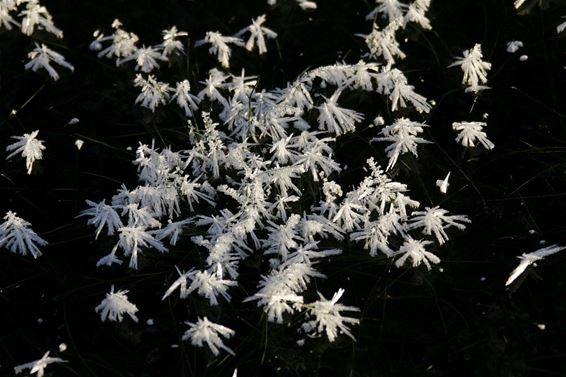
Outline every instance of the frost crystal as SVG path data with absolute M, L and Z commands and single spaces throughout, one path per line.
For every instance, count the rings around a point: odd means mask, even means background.
M 200 101 L 198 97 L 190 93 L 191 88 L 189 80 L 184 80 L 176 83 L 175 93 L 171 100 L 176 100 L 177 104 L 184 110 L 186 116 L 188 117 L 192 116 L 194 111 L 198 110 L 198 104 Z
M 229 68 L 229 62 L 231 54 L 231 49 L 228 44 L 231 43 L 240 46 L 244 46 L 243 42 L 240 38 L 224 36 L 218 32 L 208 31 L 204 39 L 196 41 L 194 46 L 199 46 L 208 43 L 212 46 L 208 49 L 210 54 L 216 54 L 218 60 L 224 68 Z
M 57 357 L 49 357 L 50 352 L 49 351 L 44 354 L 42 358 L 31 362 L 19 365 L 14 367 L 14 373 L 17 374 L 23 373 L 22 372 L 27 369 L 30 369 L 29 374 L 37 374 L 37 377 L 43 377 L 45 373 L 45 369 L 49 364 L 58 363 L 63 363 L 67 362 L 67 361 Z
M 483 122 L 454 122 L 452 126 L 453 130 L 460 131 L 455 140 L 459 143 L 465 147 L 475 147 L 478 141 L 482 144 L 485 148 L 490 150 L 494 148 L 494 143 L 487 139 L 487 136 L 483 129 L 487 124 Z
M 45 146 L 43 145 L 43 141 L 36 139 L 39 131 L 38 129 L 30 134 L 24 133 L 24 136 L 12 136 L 12 138 L 18 140 L 18 141 L 6 147 L 6 152 L 11 152 L 6 159 L 9 159 L 19 153 L 26 159 L 27 175 L 31 174 L 33 163 L 37 160 L 41 160 L 43 155 L 43 150 L 45 150 Z
M 451 172 L 448 172 L 448 173 L 444 179 L 442 180 L 438 180 L 436 181 L 436 185 L 441 193 L 446 194 L 449 186 L 449 179 Z
M 511 284 L 515 280 L 531 265 L 536 266 L 536 262 L 543 259 L 548 256 L 556 253 L 566 248 L 555 244 L 529 253 L 525 253 L 518 257 L 521 261 L 519 265 L 514 269 L 507 280 L 505 284 L 507 286 Z
M 200 271 L 190 271 L 187 273 L 182 273 L 177 269 L 180 276 L 175 282 L 173 282 L 164 295 L 162 299 L 163 300 L 167 297 L 179 286 L 180 292 L 180 298 L 183 299 L 187 297 L 192 292 L 196 290 L 199 295 L 208 299 L 212 306 L 218 305 L 218 300 L 217 296 L 220 295 L 230 302 L 230 295 L 226 292 L 230 286 L 235 286 L 238 284 L 234 281 L 223 279 L 221 275 L 221 268 L 218 268 L 216 272 Z M 187 287 L 189 280 L 192 280 L 191 284 Z
M 0 247 L 4 246 L 14 253 L 18 253 L 25 256 L 29 253 L 35 258 L 36 258 L 42 254 L 36 245 L 44 246 L 48 244 L 47 242 L 40 237 L 30 228 L 31 224 L 19 217 L 13 211 L 8 211 L 4 217 L 4 222 L 0 226 Z
M 5 0 L 0 2 L 0 27 L 4 27 L 8 30 L 12 30 L 12 26 L 21 26 L 17 21 L 15 21 L 10 12 L 17 10 L 17 0 Z
M 149 75 L 147 79 L 144 79 L 139 73 L 134 80 L 134 85 L 137 87 L 141 87 L 141 92 L 136 99 L 134 103 L 141 103 L 141 106 L 145 107 L 154 112 L 157 106 L 165 104 L 169 98 L 171 89 L 167 83 L 157 81 L 153 75 Z
M 183 335 L 182 340 L 190 340 L 192 345 L 202 347 L 205 342 L 216 357 L 220 353 L 219 349 L 223 349 L 234 356 L 234 352 L 224 344 L 220 337 L 229 338 L 235 334 L 234 331 L 224 326 L 211 322 L 205 316 L 204 319 L 199 318 L 196 323 L 185 322 L 191 327 Z
M 409 85 L 406 76 L 400 70 L 396 69 L 387 70 L 379 74 L 377 78 L 379 92 L 385 95 L 389 95 L 391 102 L 391 110 L 395 111 L 401 108 L 407 107 L 407 102 L 410 102 L 419 113 L 423 112 L 427 113 L 431 110 L 431 106 L 425 97 L 419 94 L 414 91 L 414 86 Z
M 272 39 L 277 38 L 277 33 L 261 25 L 267 20 L 265 15 L 260 15 L 257 19 L 253 20 L 251 25 L 239 31 L 235 36 L 240 37 L 247 32 L 249 32 L 250 36 L 245 45 L 245 48 L 249 51 L 251 51 L 257 43 L 258 50 L 260 55 L 266 53 L 267 49 L 265 41 L 266 37 Z
M 145 73 L 150 73 L 154 68 L 159 68 L 159 64 L 156 60 L 168 61 L 167 57 L 166 57 L 158 50 L 153 47 L 144 47 L 138 49 L 132 54 L 122 59 L 117 60 L 116 64 L 120 65 L 131 60 L 135 60 L 137 65 L 135 69 L 140 70 Z
M 118 19 L 115 19 L 111 26 L 116 30 L 111 36 L 105 36 L 97 30 L 94 33 L 95 40 L 90 44 L 89 48 L 95 51 L 102 50 L 98 53 L 98 57 L 105 57 L 109 58 L 114 56 L 118 59 L 132 56 L 137 50 L 136 44 L 140 38 L 136 34 L 127 32 L 121 28 L 122 24 Z M 102 49 L 102 43 L 107 41 L 111 41 L 111 45 L 104 49 Z
M 50 49 L 42 43 L 40 47 L 36 42 L 34 49 L 28 53 L 29 62 L 25 64 L 25 69 L 35 71 L 40 68 L 46 69 L 51 78 L 55 81 L 59 79 L 59 75 L 55 69 L 51 66 L 50 62 L 52 61 L 65 68 L 74 71 L 74 67 L 65 60 L 64 56 Z
M 32 35 L 36 27 L 39 29 L 43 29 L 59 38 L 63 38 L 63 32 L 54 25 L 52 17 L 46 8 L 47 7 L 41 6 L 38 0 L 26 0 L 26 9 L 22 11 L 19 15 L 24 17 L 21 26 L 22 33 L 29 36 Z M 17 0 L 16 3 L 22 3 L 25 1 Z
M 374 23 L 372 31 L 368 36 L 360 35 L 359 36 L 365 37 L 365 41 L 370 51 L 370 57 L 373 58 L 383 57 L 383 58 L 387 64 L 385 69 L 387 70 L 394 64 L 396 58 L 403 59 L 407 56 L 405 54 L 400 48 L 398 40 L 396 38 L 396 32 L 401 26 L 399 19 L 392 22 L 382 30 L 379 29 L 378 25 Z
M 163 43 L 157 47 L 163 48 L 163 56 L 167 57 L 176 52 L 184 53 L 184 47 L 181 41 L 180 42 L 177 38 L 181 37 L 188 36 L 187 32 L 178 31 L 175 25 L 169 29 L 162 31 L 163 37 Z
M 430 235 L 434 234 L 441 245 L 449 239 L 444 229 L 453 226 L 463 231 L 466 226 L 462 223 L 470 223 L 471 221 L 464 215 L 454 215 L 448 216 L 448 211 L 437 206 L 432 208 L 426 207 L 424 211 L 417 211 L 413 212 L 407 230 L 419 228 L 423 228 L 422 232 L 426 235 Z
M 125 226 L 120 228 L 119 229 L 119 240 L 112 251 L 112 255 L 116 251 L 118 247 L 124 251 L 124 255 L 130 256 L 129 268 L 138 269 L 138 257 L 141 247 L 152 247 L 162 253 L 168 250 L 163 246 L 162 242 L 155 239 L 153 235 L 148 232 L 144 226 Z
M 483 57 L 480 44 L 476 44 L 472 49 L 464 51 L 463 56 L 456 59 L 449 67 L 460 66 L 464 74 L 462 82 L 469 87 L 465 90 L 475 93 L 488 87 L 481 85 L 487 83 L 487 71 L 491 69 L 491 63 L 482 61 Z
M 107 235 L 113 235 L 115 231 L 122 227 L 123 224 L 116 210 L 111 206 L 105 203 L 105 200 L 97 203 L 86 199 L 86 203 L 92 208 L 82 210 L 79 216 L 87 216 L 91 217 L 86 223 L 96 226 L 95 238 L 97 238 L 105 225 L 107 229 Z
M 334 341 L 341 331 L 355 340 L 346 324 L 359 324 L 359 320 L 354 318 L 344 317 L 341 312 L 346 311 L 360 311 L 355 307 L 342 305 L 337 303 L 344 293 L 344 289 L 340 288 L 333 296 L 331 300 L 326 299 L 322 294 L 318 293 L 320 299 L 312 303 L 304 305 L 308 310 L 309 315 L 314 318 L 302 325 L 303 330 L 308 333 L 314 332 L 318 334 L 325 333 L 331 343 Z
M 325 100 L 327 101 L 317 108 L 321 114 L 318 116 L 319 129 L 327 131 L 338 136 L 355 130 L 355 123 L 363 121 L 363 115 L 353 110 L 339 107 L 337 103 L 338 98 L 341 94 L 341 90 L 336 90 L 330 98 Z
M 124 314 L 128 314 L 134 322 L 138 322 L 138 318 L 135 314 L 138 310 L 137 306 L 128 301 L 127 293 L 130 291 L 126 290 L 120 290 L 114 293 L 114 286 L 112 286 L 110 293 L 107 293 L 105 299 L 94 309 L 98 313 L 100 310 L 101 321 L 108 319 L 115 322 L 116 321 L 121 322 Z
M 391 169 L 396 163 L 400 155 L 410 152 L 416 157 L 418 158 L 417 145 L 421 143 L 429 143 L 431 142 L 417 136 L 419 134 L 423 132 L 424 127 L 428 125 L 409 120 L 405 118 L 398 119 L 391 125 L 384 127 L 379 133 L 384 136 L 372 139 L 372 141 L 389 141 L 393 143 L 385 149 L 389 158 L 389 163 L 386 170 Z
M 413 267 L 417 267 L 423 262 L 430 271 L 431 268 L 431 263 L 438 264 L 441 260 L 434 254 L 425 250 L 426 245 L 432 244 L 432 241 L 415 240 L 409 237 L 407 237 L 402 245 L 397 252 L 401 256 L 395 263 L 396 267 L 400 267 L 408 260 L 406 259 L 411 259 Z

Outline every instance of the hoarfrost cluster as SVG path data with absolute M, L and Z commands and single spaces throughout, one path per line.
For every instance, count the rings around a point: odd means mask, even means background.
M 456 59 L 449 67 L 459 66 L 463 72 L 463 76 L 462 83 L 467 85 L 466 92 L 476 93 L 482 90 L 489 89 L 489 87 L 482 84 L 487 83 L 487 73 L 491 68 L 491 63 L 483 61 L 483 56 L 481 46 L 480 44 L 475 44 L 473 48 L 464 51 L 463 56 Z
M 431 112 L 434 102 L 420 94 L 397 64 L 407 57 L 400 42 L 407 27 L 433 28 L 426 15 L 431 1 L 377 0 L 375 9 L 366 18 L 372 21 L 370 33 L 362 36 L 368 49 L 362 59 L 353 64 L 339 62 L 306 70 L 290 82 L 277 88 L 265 88 L 259 77 L 230 69 L 235 48 L 264 55 L 279 33 L 270 28 L 265 13 L 253 19 L 250 25 L 231 35 L 209 30 L 191 45 L 187 44 L 189 33 L 172 26 L 162 31 L 159 44 L 144 44 L 116 18 L 109 34 L 96 29 L 89 47 L 101 59 L 109 59 L 121 69 L 130 71 L 138 96 L 129 100 L 153 114 L 173 104 L 188 128 L 186 146 L 178 149 L 140 142 L 133 161 L 139 181 L 121 185 L 112 197 L 87 201 L 79 215 L 93 228 L 94 239 L 110 245 L 96 263 L 101 268 L 144 269 L 149 253 L 153 257 L 183 248 L 200 258 L 180 260 L 163 280 L 162 300 L 186 300 L 195 296 L 215 307 L 231 304 L 234 292 L 240 290 L 241 266 L 252 256 L 262 262 L 252 290 L 243 301 L 260 308 L 269 322 L 294 326 L 299 333 L 334 341 L 342 334 L 355 339 L 354 327 L 360 323 L 357 307 L 340 303 L 350 301 L 341 287 L 328 299 L 314 288 L 314 283 L 326 278 L 322 264 L 346 252 L 342 247 L 346 240 L 366 251 L 372 257 L 388 258 L 396 268 L 420 267 L 430 270 L 441 261 L 439 248 L 448 242 L 453 230 L 464 230 L 471 221 L 466 215 L 451 215 L 449 210 L 433 204 L 423 207 L 411 194 L 408 185 L 395 180 L 395 172 L 406 158 L 419 158 L 419 151 L 431 145 L 425 116 Z M 335 147 L 343 138 L 356 133 L 361 128 L 371 128 L 384 159 L 367 158 L 363 173 L 352 187 L 340 183 L 340 172 L 349 170 L 336 158 Z M 9 30 L 18 26 L 28 36 L 38 28 L 62 37 L 46 9 L 35 0 L 19 1 L 0 1 L 0 26 Z M 224 342 L 236 336 L 235 331 L 199 313 L 190 313 L 197 322 L 185 322 L 189 327 L 181 338 L 198 347 L 207 346 L 216 357 L 222 351 L 235 354 Z M 30 224 L 9 210 L 0 226 L 0 245 L 15 253 L 37 257 L 46 242 L 30 229 Z M 162 74 L 174 57 L 188 53 L 187 49 L 206 45 L 216 65 L 199 80 Z M 481 45 L 477 44 L 449 66 L 461 66 L 467 91 L 476 93 L 485 88 L 491 64 L 483 60 Z M 127 299 L 128 290 L 114 291 L 114 285 L 95 309 L 102 321 L 122 321 L 125 315 L 137 323 L 138 307 Z M 31 174 L 34 162 L 41 159 L 45 147 L 35 132 L 14 137 L 17 141 L 7 147 L 8 160 L 20 153 L 26 160 L 27 174 Z M 495 148 L 484 130 L 486 122 L 453 122 L 452 127 L 458 134 L 455 141 L 465 147 Z M 379 96 L 386 104 L 387 120 L 380 116 L 369 127 L 364 113 L 350 107 L 353 92 Z M 60 77 L 50 63 L 74 70 L 63 56 L 37 43 L 26 69 L 44 68 L 55 81 Z M 42 375 L 46 364 L 63 361 L 45 354 L 43 361 L 19 367 Z M 524 254 L 508 285 L 530 265 L 544 256 Z M 443 179 L 428 183 L 446 195 L 450 173 Z M 318 8 L 314 1 L 296 0 L 305 11 Z M 169 82 L 163 77 L 177 77 L 177 82 Z M 26 9 L 16 13 L 22 3 Z M 24 16 L 20 24 L 15 15 Z
M 41 4 L 39 0 L 2 0 L 0 3 L 0 29 L 4 28 L 9 31 L 14 28 L 19 28 L 22 34 L 32 38 L 37 34 L 44 32 L 54 35 L 58 39 L 63 39 L 63 31 L 56 27 L 52 17 L 47 8 Z M 39 69 L 45 69 L 51 78 L 55 81 L 59 79 L 59 75 L 56 70 L 52 67 L 51 62 L 73 71 L 74 67 L 66 61 L 63 55 L 53 50 L 43 43 L 40 44 L 35 41 L 35 48 L 28 55 L 29 61 L 24 66 L 26 70 L 30 69 L 35 72 Z M 37 38 L 43 42 L 44 38 Z
M 121 257 L 130 257 L 129 268 L 143 268 L 143 254 L 154 250 L 164 254 L 180 240 L 191 243 L 204 256 L 201 264 L 176 267 L 175 276 L 161 298 L 172 298 L 175 290 L 182 301 L 195 294 L 215 306 L 232 302 L 231 290 L 237 290 L 240 264 L 258 251 L 270 268 L 258 278 L 257 289 L 243 301 L 254 303 L 264 311 L 271 322 L 286 323 L 297 313 L 306 313 L 305 322 L 297 329 L 311 336 L 324 336 L 332 342 L 342 333 L 354 338 L 351 327 L 359 323 L 358 319 L 343 315 L 343 311 L 356 312 L 358 308 L 337 303 L 346 292 L 340 288 L 329 301 L 319 292 L 319 300 L 310 302 L 305 298 L 314 279 L 324 279 L 326 275 L 318 268 L 321 261 L 342 253 L 342 249 L 323 246 L 330 242 L 338 245 L 347 238 L 362 245 L 369 253 L 395 259 L 400 269 L 408 259 L 414 267 L 422 264 L 429 268 L 441 260 L 431 251 L 448 240 L 447 227 L 462 229 L 469 220 L 464 216 L 447 216 L 447 210 L 435 207 L 432 216 L 416 211 L 421 203 L 409 197 L 407 186 L 390 178 L 374 158 L 367 160 L 367 174 L 356 187 L 347 190 L 331 179 L 345 168 L 335 159 L 334 146 L 342 136 L 356 131 L 364 123 L 365 115 L 341 104 L 351 91 L 374 92 L 386 98 L 393 113 L 401 109 L 408 113 L 428 113 L 433 107 L 425 97 L 417 93 L 402 71 L 394 67 L 397 59 L 406 57 L 396 40 L 410 22 L 429 30 L 430 25 L 425 15 L 430 2 L 419 0 L 407 5 L 396 2 L 385 2 L 376 9 L 375 16 L 383 14 L 388 21 L 382 30 L 374 21 L 373 34 L 366 37 L 371 59 L 384 58 L 386 66 L 370 60 L 361 60 L 355 64 L 337 63 L 308 70 L 283 87 L 270 90 L 258 87 L 258 77 L 228 72 L 234 46 L 267 54 L 267 41 L 277 37 L 277 32 L 266 27 L 267 18 L 264 14 L 252 20 L 252 24 L 231 36 L 211 30 L 193 46 L 207 45 L 221 67 L 211 69 L 203 82 L 181 81 L 175 84 L 159 81 L 160 61 L 167 61 L 170 54 L 185 51 L 173 39 L 187 35 L 174 27 L 164 33 L 164 44 L 138 48 L 139 38 L 114 21 L 114 35 L 107 37 L 98 30 L 90 48 L 99 51 L 98 56 L 116 59 L 118 65 L 136 59 L 135 71 L 139 70 L 134 84 L 142 90 L 136 102 L 152 111 L 175 101 L 188 118 L 190 148 L 177 151 L 141 143 L 136 152 L 139 183 L 137 187 L 122 186 L 109 203 L 90 201 L 82 214 L 95 229 L 96 237 L 102 234 L 116 239 L 114 249 L 97 263 L 102 266 L 122 263 Z M 428 125 L 398 115 L 390 125 L 380 122 L 377 140 L 391 142 L 385 151 L 389 158 L 388 171 L 408 151 L 418 158 L 417 145 L 431 143 L 420 136 Z M 235 335 L 233 331 L 204 317 L 193 323 L 182 338 L 197 346 L 207 345 L 216 356 L 221 350 L 232 352 L 221 340 Z M 300 182 L 308 178 L 324 192 L 324 197 L 305 208 L 296 204 L 307 199 Z M 164 54 L 166 43 L 176 47 Z M 195 121 L 199 128 L 198 136 L 194 131 Z M 306 2 L 299 2 L 306 7 L 314 7 Z M 183 234 L 190 228 L 193 236 Z M 427 239 L 436 236 L 437 243 Z

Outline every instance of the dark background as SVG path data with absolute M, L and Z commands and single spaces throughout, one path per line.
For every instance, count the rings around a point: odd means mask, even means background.
M 429 273 L 424 269 L 397 269 L 381 258 L 372 258 L 357 244 L 343 243 L 344 253 L 320 268 L 329 277 L 314 284 L 329 297 L 338 286 L 346 289 L 344 304 L 361 307 L 361 324 L 354 328 L 355 342 L 344 336 L 331 345 L 323 339 L 309 339 L 299 348 L 295 329 L 267 323 L 254 304 L 240 304 L 254 289 L 259 273 L 256 260 L 244 265 L 241 286 L 231 290 L 234 302 L 212 309 L 201 299 L 159 301 L 163 292 L 174 277 L 172 266 L 182 260 L 184 243 L 162 257 L 146 252 L 139 272 L 124 268 L 96 269 L 95 262 L 113 247 L 110 239 L 94 241 L 93 230 L 75 216 L 86 206 L 83 200 L 110 198 L 123 182 L 130 188 L 136 184 L 135 167 L 131 164 L 138 141 L 187 148 L 184 115 L 170 107 L 152 113 L 134 105 L 133 66 L 118 67 L 87 49 L 95 28 L 109 34 L 112 20 L 118 18 L 147 45 L 161 42 L 160 31 L 173 25 L 188 32 L 191 44 L 212 29 L 229 35 L 248 25 L 250 19 L 266 12 L 268 26 L 280 34 L 276 44 L 270 40 L 266 57 L 234 50 L 231 72 L 260 75 L 260 88 L 280 87 L 306 69 L 341 61 L 356 63 L 365 50 L 363 39 L 353 34 L 370 32 L 371 24 L 363 19 L 374 5 L 369 1 L 318 0 L 319 10 L 304 13 L 291 1 L 279 0 L 279 6 L 270 9 L 263 1 L 148 1 L 43 1 L 66 36 L 60 41 L 39 32 L 31 38 L 0 28 L 0 148 L 11 143 L 9 137 L 38 129 L 47 149 L 31 176 L 26 175 L 22 159 L 0 160 L 1 214 L 10 209 L 33 224 L 33 228 L 50 243 L 39 260 L 0 251 L 0 376 L 13 374 L 13 366 L 39 358 L 48 349 L 55 356 L 58 343 L 66 342 L 68 350 L 60 355 L 70 363 L 46 369 L 53 376 L 228 376 L 238 367 L 240 376 L 566 376 L 566 254 L 549 257 L 507 290 L 503 284 L 522 253 L 538 249 L 542 242 L 566 244 L 565 35 L 558 36 L 555 29 L 566 9 L 559 1 L 518 17 L 510 0 L 431 0 L 432 32 L 408 27 L 402 47 L 408 58 L 398 63 L 418 92 L 437 103 L 426 117 L 409 113 L 389 114 L 387 102 L 377 94 L 353 93 L 344 97 L 344 104 L 366 114 L 367 123 L 380 113 L 388 122 L 403 114 L 431 125 L 425 137 L 436 142 L 420 148 L 420 159 L 404 156 L 391 175 L 410 186 L 411 196 L 426 206 L 440 205 L 455 214 L 467 214 L 473 222 L 465 232 L 451 232 L 451 241 L 437 251 L 443 262 Z M 372 155 L 385 164 L 384 146 L 367 142 L 377 131 L 363 126 L 356 133 L 340 138 L 335 148 L 339 161 L 350 168 L 337 179 L 347 188 L 359 181 L 364 161 Z M 198 315 L 207 315 L 238 331 L 227 343 L 237 354 L 215 358 L 207 351 L 179 341 L 188 320 L 194 321 Z M 484 59 L 492 63 L 487 90 L 477 97 L 463 93 L 460 69 L 446 66 L 477 42 L 482 44 Z M 172 61 L 170 69 L 160 69 L 157 77 L 167 82 L 188 78 L 195 87 L 217 63 L 204 48 L 188 48 L 188 54 Z M 140 309 L 140 322 L 101 323 L 94 309 L 112 284 L 131 291 L 129 297 Z M 60 68 L 61 79 L 54 83 L 43 73 L 24 72 L 23 66 L 34 41 L 43 41 L 61 53 L 76 67 L 73 75 Z M 493 151 L 466 151 L 454 142 L 453 121 L 480 121 L 488 113 L 486 133 L 496 146 Z M 443 197 L 432 184 L 452 170 L 449 193 Z M 509 40 L 521 40 L 526 46 L 514 55 L 504 50 Z M 81 152 L 73 144 L 78 137 L 86 141 Z M 81 119 L 79 124 L 65 125 L 73 117 Z M 145 326 L 145 319 L 154 318 L 155 326 Z M 527 62 L 518 61 L 521 54 L 529 55 Z

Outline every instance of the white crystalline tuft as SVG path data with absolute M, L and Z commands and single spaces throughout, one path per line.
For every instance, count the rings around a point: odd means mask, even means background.
M 38 0 L 25 0 L 27 1 L 17 0 L 16 3 L 26 3 L 26 8 L 18 15 L 23 16 L 21 26 L 21 30 L 23 34 L 30 36 L 32 35 L 36 28 L 46 31 L 53 34 L 58 38 L 63 38 L 63 32 L 54 25 L 51 14 L 49 12 L 46 7 L 41 5 Z
M 13 18 L 11 13 L 16 11 L 18 4 L 16 0 L 5 0 L 0 2 L 0 28 L 4 27 L 6 30 L 11 30 L 13 26 L 21 27 L 20 23 Z
M 400 155 L 410 152 L 416 157 L 418 157 L 418 153 L 417 148 L 418 144 L 431 143 L 431 142 L 416 135 L 421 134 L 428 125 L 412 121 L 406 118 L 399 118 L 394 123 L 383 128 L 380 132 L 381 137 L 374 138 L 370 141 L 389 141 L 391 143 L 385 150 L 389 159 L 389 162 L 386 170 L 390 170 L 396 163 Z
M 157 68 L 159 68 L 158 60 L 164 61 L 168 61 L 168 58 L 161 53 L 159 49 L 151 46 L 147 47 L 143 46 L 135 51 L 134 53 L 122 59 L 118 59 L 116 63 L 118 66 L 124 63 L 132 60 L 136 60 L 136 70 L 140 70 L 145 73 L 148 73 Z
M 494 148 L 494 143 L 487 139 L 487 134 L 482 130 L 487 124 L 484 122 L 454 122 L 452 126 L 453 130 L 460 131 L 456 138 L 456 141 L 465 147 L 476 147 L 478 142 L 482 145 L 487 149 L 490 150 Z
M 194 111 L 198 110 L 199 106 L 200 99 L 196 96 L 190 93 L 191 87 L 189 80 L 183 80 L 176 83 L 176 87 L 174 90 L 174 94 L 171 100 L 176 100 L 177 104 L 184 110 L 186 116 L 189 117 L 193 116 Z
M 460 66 L 464 74 L 462 81 L 463 84 L 467 85 L 466 91 L 470 91 L 476 93 L 489 87 L 482 84 L 487 83 L 487 73 L 491 68 L 491 63 L 483 61 L 483 56 L 480 44 L 475 44 L 473 48 L 464 51 L 463 57 L 459 57 L 448 67 Z
M 190 328 L 183 335 L 182 340 L 190 340 L 192 345 L 203 347 L 204 343 L 205 343 L 216 357 L 220 353 L 220 349 L 222 349 L 233 355 L 235 354 L 231 349 L 224 345 L 222 338 L 231 338 L 235 333 L 234 331 L 224 326 L 211 322 L 205 316 L 202 320 L 200 317 L 196 323 L 186 322 Z
M 157 47 L 163 48 L 163 54 L 166 58 L 174 53 L 184 53 L 184 48 L 183 43 L 177 38 L 188 36 L 188 32 L 179 31 L 175 25 L 170 28 L 162 31 L 163 39 L 163 43 Z
M 401 27 L 401 21 L 397 19 L 388 24 L 385 28 L 380 29 L 378 25 L 374 23 L 371 34 L 365 35 L 357 35 L 365 38 L 366 44 L 370 51 L 369 57 L 375 59 L 381 57 L 387 64 L 385 69 L 388 70 L 395 63 L 396 59 L 403 59 L 407 56 L 400 48 L 396 33 Z
M 13 211 L 8 211 L 4 217 L 5 221 L 0 226 L 0 247 L 5 247 L 14 253 L 16 253 L 26 256 L 29 252 L 35 259 L 42 254 L 36 245 L 43 246 L 49 244 L 40 237 L 30 228 L 31 224 L 18 216 Z
M 169 99 L 171 90 L 169 84 L 158 81 L 152 74 L 145 78 L 139 73 L 134 80 L 134 85 L 141 88 L 141 92 L 136 99 L 134 103 L 141 103 L 141 106 L 150 109 L 153 113 L 159 105 L 165 105 Z
M 363 119 L 363 114 L 357 112 L 353 110 L 339 107 L 337 101 L 342 91 L 338 90 L 333 93 L 333 95 L 329 98 L 325 100 L 327 101 L 317 108 L 319 111 L 318 124 L 319 122 L 319 129 L 324 130 L 330 133 L 338 136 L 355 130 L 355 124 L 361 122 Z
M 266 42 L 266 38 L 273 39 L 277 37 L 277 33 L 267 27 L 263 26 L 266 20 L 266 15 L 260 15 L 259 17 L 253 20 L 251 25 L 239 31 L 235 36 L 240 37 L 247 32 L 251 33 L 244 47 L 249 51 L 252 51 L 255 46 L 257 45 L 260 56 L 261 55 L 267 52 Z
M 41 68 L 46 70 L 52 79 L 55 81 L 59 79 L 59 74 L 51 65 L 51 61 L 74 72 L 74 67 L 65 60 L 64 56 L 50 49 L 43 44 L 39 45 L 35 42 L 35 47 L 32 51 L 28 53 L 29 62 L 24 65 L 26 71 L 30 69 L 34 72 Z
M 133 321 L 138 322 L 138 318 L 135 314 L 138 310 L 137 306 L 128 301 L 128 297 L 127 296 L 128 290 L 120 290 L 114 293 L 114 286 L 112 286 L 110 293 L 107 293 L 105 298 L 95 309 L 96 313 L 100 312 L 101 321 L 105 322 L 107 318 L 110 321 L 117 322 L 115 321 L 121 322 L 124 314 L 128 314 Z
M 6 152 L 11 152 L 6 159 L 9 159 L 19 153 L 26 159 L 27 175 L 31 174 L 33 163 L 37 160 L 41 160 L 43 156 L 43 152 L 45 149 L 44 142 L 36 138 L 38 134 L 39 130 L 36 130 L 29 134 L 26 133 L 22 136 L 12 136 L 12 138 L 18 140 L 18 141 L 6 147 Z
M 340 288 L 333 296 L 330 300 L 326 299 L 322 294 L 318 293 L 319 300 L 303 306 L 308 307 L 308 314 L 311 320 L 306 322 L 301 326 L 306 333 L 325 334 L 330 342 L 334 341 L 340 333 L 343 333 L 355 340 L 355 339 L 347 325 L 350 324 L 359 325 L 359 320 L 354 318 L 344 317 L 341 312 L 346 311 L 359 311 L 357 307 L 347 306 L 338 303 L 344 292 L 344 289 Z
M 425 247 L 433 243 L 431 241 L 415 240 L 410 237 L 407 237 L 402 245 L 396 253 L 396 254 L 401 256 L 395 263 L 396 267 L 401 267 L 409 258 L 413 267 L 417 267 L 421 264 L 426 264 L 427 269 L 431 270 L 431 263 L 437 264 L 441 261 L 436 255 L 426 250 Z
M 214 31 L 208 31 L 204 39 L 196 41 L 194 46 L 199 46 L 207 43 L 211 45 L 209 49 L 209 54 L 216 54 L 218 60 L 224 68 L 229 68 L 230 63 L 229 62 L 231 55 L 231 48 L 228 44 L 233 44 L 239 46 L 244 46 L 243 41 L 239 38 L 235 37 L 231 37 L 225 36 L 218 32 Z
M 461 230 L 466 229 L 464 223 L 470 223 L 471 221 L 464 215 L 448 215 L 448 211 L 437 206 L 432 208 L 426 207 L 424 211 L 416 211 L 411 214 L 411 218 L 406 228 L 408 230 L 422 228 L 422 233 L 426 235 L 435 235 L 440 245 L 442 245 L 449 239 L 444 229 L 451 227 L 455 227 Z
M 106 204 L 104 199 L 99 204 L 86 199 L 86 203 L 91 207 L 82 211 L 78 216 L 89 216 L 90 218 L 86 223 L 96 226 L 95 238 L 97 238 L 105 226 L 107 229 L 107 235 L 113 235 L 119 228 L 123 227 L 123 223 L 115 209 L 110 205 Z

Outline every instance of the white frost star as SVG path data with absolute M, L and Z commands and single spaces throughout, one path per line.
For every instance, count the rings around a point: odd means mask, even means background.
M 211 322 L 205 316 L 204 319 L 200 319 L 195 323 L 186 322 L 190 327 L 190 329 L 186 331 L 181 340 L 190 340 L 192 344 L 202 348 L 204 341 L 206 343 L 214 355 L 216 356 L 220 353 L 219 348 L 225 350 L 231 354 L 234 355 L 233 351 L 224 344 L 220 336 L 227 338 L 229 338 L 235 334 L 234 331 L 224 326 Z
M 36 43 L 36 47 L 28 54 L 29 62 L 25 64 L 25 69 L 28 70 L 30 69 L 35 72 L 37 69 L 42 68 L 47 70 L 51 78 L 55 81 L 59 79 L 59 75 L 50 63 L 52 61 L 74 72 L 74 67 L 69 63 L 65 60 L 64 56 L 50 49 L 43 44 L 39 45 Z
M 244 47 L 249 51 L 251 51 L 257 43 L 258 50 L 260 55 L 266 53 L 267 49 L 265 41 L 266 37 L 272 39 L 277 38 L 277 33 L 266 27 L 261 25 L 267 20 L 265 15 L 262 15 L 257 18 L 253 20 L 251 25 L 239 31 L 235 36 L 239 37 L 249 31 L 250 35 Z
M 101 311 L 100 315 L 103 322 L 108 318 L 111 321 L 116 321 L 121 322 L 123 318 L 124 313 L 128 314 L 135 322 L 138 322 L 138 318 L 135 314 L 138 310 L 137 306 L 128 301 L 128 297 L 126 295 L 129 290 L 120 290 L 114 293 L 114 286 L 112 286 L 110 293 L 107 293 L 105 298 L 95 309 L 96 312 Z
M 456 59 L 449 67 L 460 66 L 464 74 L 462 82 L 468 86 L 466 92 L 470 91 L 476 93 L 481 90 L 490 88 L 481 84 L 487 83 L 487 71 L 491 69 L 491 63 L 482 61 L 483 56 L 480 44 L 475 44 L 472 49 L 464 51 L 463 56 Z
M 27 175 L 31 174 L 32 168 L 34 161 L 42 159 L 42 153 L 45 148 L 42 141 L 35 138 L 38 134 L 39 130 L 36 130 L 29 134 L 26 133 L 22 136 L 11 136 L 18 141 L 6 147 L 6 151 L 11 152 L 6 159 L 9 159 L 19 153 L 26 159 Z

